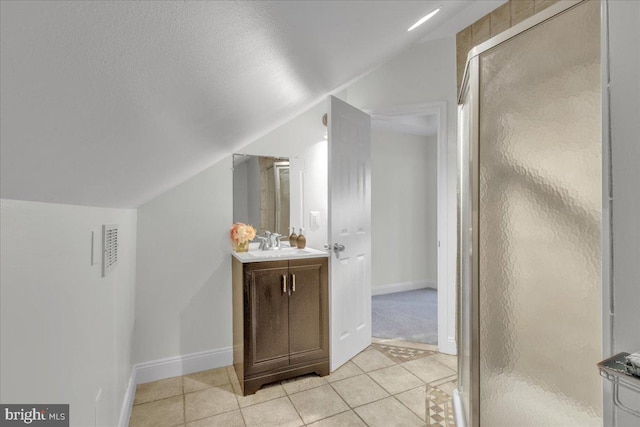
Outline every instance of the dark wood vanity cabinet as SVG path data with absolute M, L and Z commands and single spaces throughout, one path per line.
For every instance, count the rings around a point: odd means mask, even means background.
M 328 257 L 243 263 L 233 257 L 233 315 L 234 365 L 244 395 L 253 394 L 264 384 L 314 372 L 323 375 L 329 375 L 328 271 Z

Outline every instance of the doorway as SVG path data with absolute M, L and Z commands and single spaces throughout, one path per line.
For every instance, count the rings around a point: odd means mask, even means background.
M 447 190 L 447 139 L 446 102 L 369 110 L 372 120 L 372 320 L 374 338 L 391 339 L 435 345 L 440 352 L 455 354 L 455 286 L 448 283 L 447 231 L 448 227 Z
M 434 115 L 400 115 L 372 118 L 371 147 L 372 223 L 372 338 L 437 345 L 437 121 Z

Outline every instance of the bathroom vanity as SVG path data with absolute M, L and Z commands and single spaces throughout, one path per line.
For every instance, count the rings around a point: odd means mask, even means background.
M 233 350 L 234 366 L 244 395 L 253 394 L 264 384 L 314 372 L 322 376 L 328 375 L 330 371 L 329 358 L 328 253 L 308 248 L 303 249 L 288 248 L 280 250 L 263 251 L 251 250 L 246 253 L 233 253 L 232 263 L 233 309 Z

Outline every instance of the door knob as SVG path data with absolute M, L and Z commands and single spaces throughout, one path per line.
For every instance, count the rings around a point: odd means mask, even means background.
M 345 250 L 345 246 L 340 244 L 335 243 L 333 246 L 333 250 L 336 255 L 338 255 L 340 251 L 341 252 Z

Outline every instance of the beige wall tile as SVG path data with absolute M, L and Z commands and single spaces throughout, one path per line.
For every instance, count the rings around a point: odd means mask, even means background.
M 491 37 L 493 37 L 507 30 L 511 27 L 510 23 L 508 23 L 501 26 L 496 26 L 491 28 Z
M 472 26 L 472 47 L 477 45 L 489 39 L 491 34 L 491 15 L 487 15 L 475 22 Z
M 529 17 L 533 16 L 534 12 L 534 0 L 510 0 L 511 10 L 511 26 L 513 26 Z
M 495 10 L 490 14 L 491 18 L 491 37 L 501 33 L 511 27 L 511 5 L 509 1 Z
M 492 35 L 495 34 L 494 28 L 501 28 L 505 26 L 509 29 L 511 17 L 511 6 L 509 2 L 507 2 L 493 11 L 490 15 L 491 19 L 491 31 Z
M 537 13 L 558 2 L 560 0 L 533 0 L 535 1 L 534 8 L 535 13 Z
M 466 64 L 466 60 L 468 52 L 471 48 L 472 39 L 471 26 L 469 26 L 456 34 L 456 43 L 457 63 L 457 67 L 458 87 L 460 87 L 464 68 Z
M 462 52 L 467 51 L 471 48 L 472 38 L 471 25 L 456 34 L 456 47 L 458 52 Z M 466 53 L 463 54 L 466 56 Z
M 510 0 L 511 15 L 512 17 L 524 13 L 530 9 L 533 9 L 535 4 L 535 0 Z

